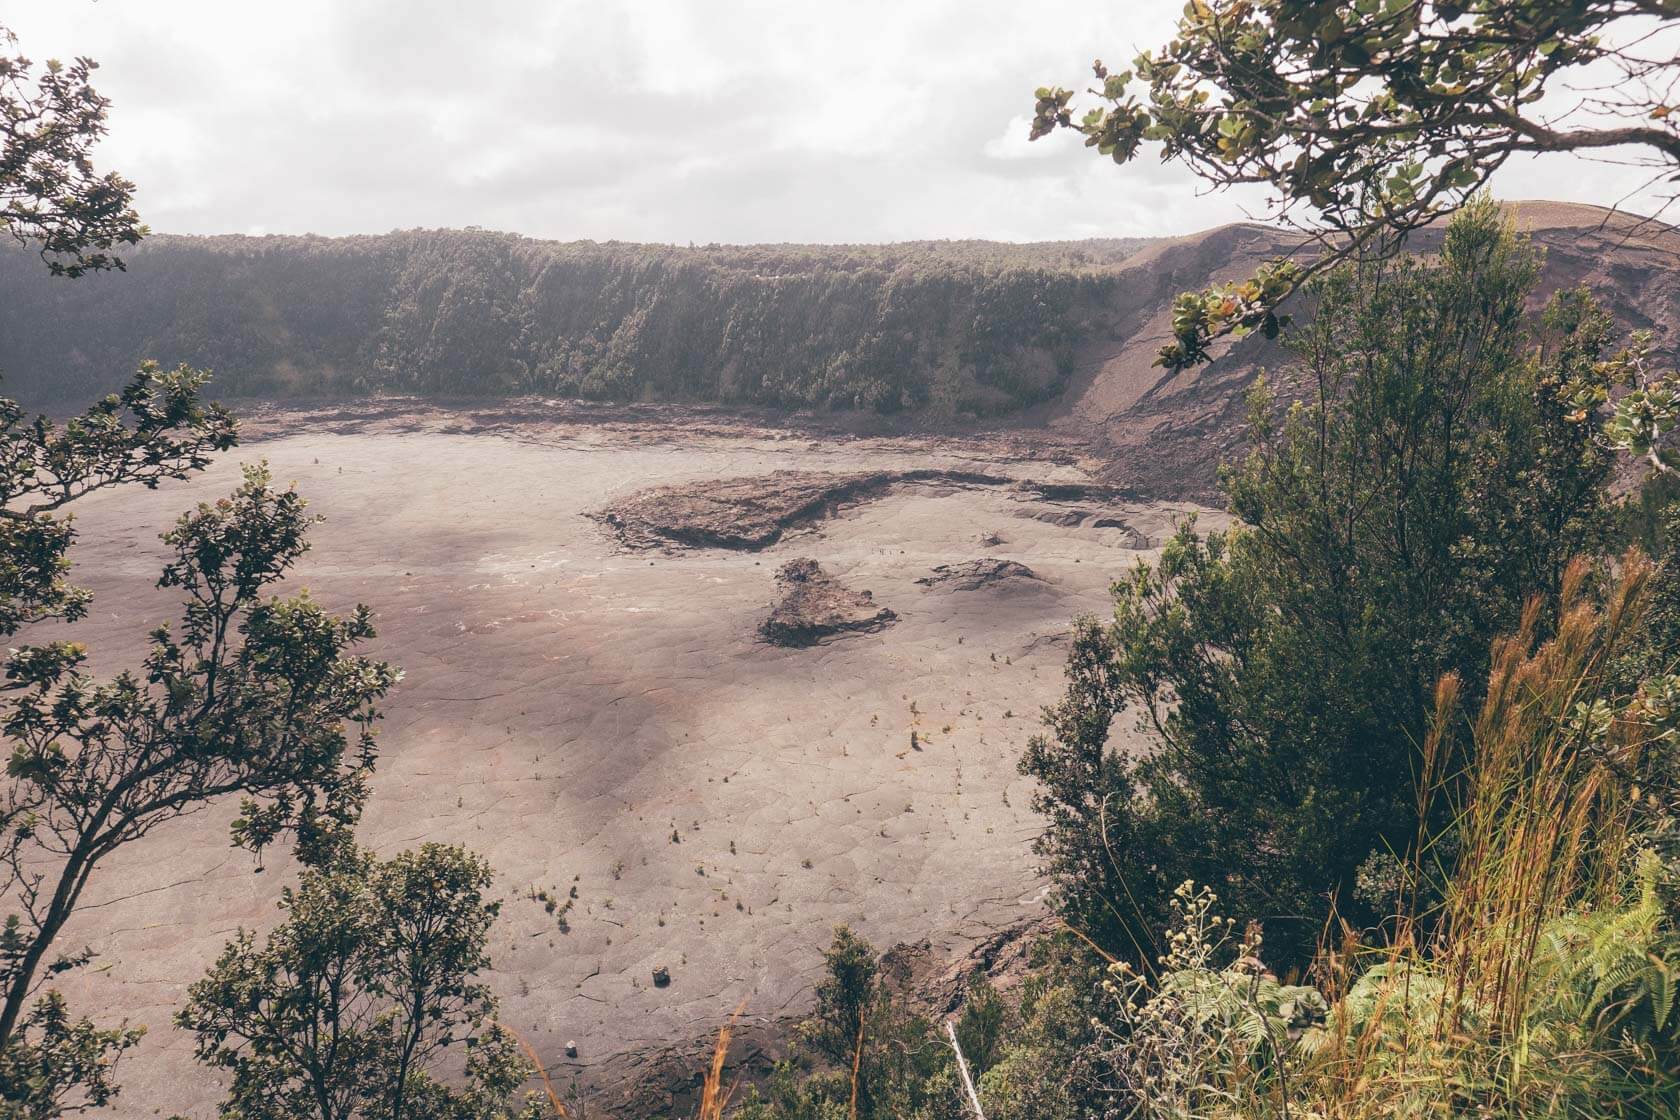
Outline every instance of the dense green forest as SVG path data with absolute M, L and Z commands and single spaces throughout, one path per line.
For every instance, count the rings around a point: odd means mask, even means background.
M 154 237 L 126 255 L 129 275 L 93 275 L 83 284 L 52 283 L 31 253 L 0 253 L 0 365 L 10 390 L 31 403 L 58 404 L 94 396 L 146 357 L 212 369 L 222 396 L 295 396 L 382 392 L 449 396 L 536 394 L 604 400 L 698 401 L 885 412 L 929 407 L 941 413 L 986 415 L 1034 403 L 1056 393 L 1068 375 L 1076 342 L 1104 329 L 1104 307 L 1117 282 L 1114 266 L 1145 242 L 1114 240 L 1018 245 L 984 242 L 923 242 L 878 246 L 675 247 L 593 242 L 556 243 L 470 229 L 351 237 Z

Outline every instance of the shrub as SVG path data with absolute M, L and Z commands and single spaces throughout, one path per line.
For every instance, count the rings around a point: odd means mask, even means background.
M 1559 385 L 1591 375 L 1610 326 L 1584 294 L 1563 292 L 1536 325 L 1522 311 L 1535 279 L 1534 253 L 1488 205 L 1473 207 L 1451 224 L 1439 261 L 1393 260 L 1340 270 L 1315 285 L 1316 319 L 1294 335 L 1300 362 L 1281 387 L 1304 397 L 1281 414 L 1276 391 L 1263 389 L 1252 402 L 1252 454 L 1224 475 L 1237 527 L 1203 537 L 1188 523 L 1167 543 L 1157 564 L 1143 563 L 1115 583 L 1113 622 L 1080 621 L 1067 664 L 1067 692 L 1023 755 L 1020 770 L 1041 782 L 1035 805 L 1048 821 L 1036 848 L 1055 884 L 1060 914 L 1111 953 L 1146 959 L 1175 885 L 1188 879 L 1214 886 L 1236 916 L 1264 921 L 1267 943 L 1283 962 L 1305 962 L 1331 909 L 1360 925 L 1384 917 L 1354 890 L 1373 856 L 1407 858 L 1419 828 L 1412 792 L 1435 680 L 1450 671 L 1473 691 L 1486 676 L 1491 639 L 1516 627 L 1527 594 L 1555 595 L 1567 557 L 1597 548 L 1606 526 L 1602 489 L 1611 459 L 1593 440 L 1592 422 L 1558 399 Z M 1145 758 L 1125 757 L 1109 743 L 1113 719 L 1129 713 L 1154 741 Z
M 482 898 L 493 878 L 487 863 L 461 848 L 429 844 L 386 861 L 347 847 L 321 867 L 309 869 L 281 901 L 286 919 L 259 945 L 253 934 L 242 930 L 205 977 L 193 985 L 177 1023 L 195 1034 L 199 1061 L 233 1074 L 223 1114 L 256 1120 L 392 1120 L 446 1117 L 455 1120 L 487 1120 L 512 1116 L 511 1096 L 532 1072 L 515 1039 L 494 1023 L 495 1000 L 477 977 L 490 964 L 484 948 L 499 905 Z M 518 1115 L 533 1120 L 542 1114 L 534 1100 Z M 439 1066 L 459 1064 L 460 1076 L 450 1077 Z

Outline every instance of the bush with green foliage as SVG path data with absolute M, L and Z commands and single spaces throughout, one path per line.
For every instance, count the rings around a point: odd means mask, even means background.
M 1162 926 L 1173 887 L 1187 879 L 1212 885 L 1236 915 L 1266 922 L 1268 944 L 1295 963 L 1308 956 L 1331 909 L 1360 925 L 1382 917 L 1355 894 L 1359 870 L 1374 857 L 1406 858 L 1420 823 L 1411 791 L 1434 683 L 1444 672 L 1483 681 L 1492 637 L 1515 627 L 1526 596 L 1554 591 L 1566 560 L 1599 547 L 1607 528 L 1603 489 L 1613 460 L 1556 392 L 1564 381 L 1589 375 L 1610 331 L 1605 317 L 1582 292 L 1561 292 L 1536 325 L 1523 312 L 1536 275 L 1533 253 L 1485 202 L 1455 218 L 1438 260 L 1396 260 L 1346 268 L 1314 283 L 1315 320 L 1292 338 L 1299 364 L 1288 374 L 1300 399 L 1281 417 L 1264 390 L 1253 401 L 1251 454 L 1223 475 L 1236 527 L 1202 537 L 1186 523 L 1154 564 L 1142 563 L 1115 584 L 1113 622 L 1080 621 L 1068 662 L 1068 691 L 1024 754 L 1020 769 L 1041 782 L 1036 804 L 1048 819 L 1038 850 L 1055 882 L 1061 914 L 1111 952 L 1137 959 L 1157 955 L 1146 932 Z M 1109 739 L 1114 719 L 1133 716 L 1154 740 L 1143 758 L 1127 758 Z
M 1156 981 L 1122 961 L 1111 965 L 1103 987 L 1108 999 L 1096 1042 L 1105 1081 L 1132 1105 L 1133 1114 L 1141 1119 L 1197 1116 L 1227 1108 L 1240 1109 L 1281 1082 L 1290 1049 L 1303 1032 L 1322 1022 L 1329 1009 L 1321 994 L 1311 987 L 1280 984 L 1260 960 L 1261 943 L 1257 928 L 1251 926 L 1239 943 L 1233 935 L 1234 920 L 1215 914 L 1216 895 L 1187 882 L 1174 891 L 1172 923 L 1167 929 Z
M 5 909 L 0 948 L 0 1116 L 40 1120 L 109 1102 L 117 1093 L 114 1064 L 141 1036 L 137 1027 L 103 1027 L 71 1013 L 50 981 L 93 958 L 87 949 L 65 950 L 58 940 L 98 868 L 111 855 L 162 824 L 228 795 L 244 800 L 232 839 L 253 851 L 291 834 L 305 855 L 320 850 L 359 816 L 372 763 L 374 706 L 397 678 L 393 669 L 353 653 L 374 631 L 366 608 L 335 618 L 306 596 L 263 598 L 307 550 L 305 502 L 294 492 L 274 490 L 264 469 L 248 467 L 244 483 L 231 497 L 188 513 L 163 537 L 173 554 L 158 583 L 184 593 L 181 627 L 154 631 L 143 666 L 104 682 L 86 675 L 87 649 L 75 641 L 22 642 L 5 658 L 4 733 L 9 751 L 0 795 L 0 896 Z M 0 400 L 0 635 L 84 617 L 92 597 L 66 580 L 75 530 L 61 510 L 92 491 L 126 485 L 154 486 L 198 472 L 236 439 L 234 418 L 198 395 L 208 375 L 183 367 L 168 373 L 147 362 L 125 388 L 61 425 Z
M 485 946 L 500 904 L 483 897 L 494 879 L 486 862 L 462 848 L 431 844 L 384 862 L 348 845 L 305 873 L 281 898 L 285 919 L 259 944 L 254 934 L 242 930 L 203 979 L 194 984 L 176 1021 L 196 1035 L 198 1060 L 233 1075 L 221 1115 L 249 1120 L 492 1120 L 514 1116 L 513 1094 L 532 1072 L 515 1039 L 494 1023 L 496 1001 L 477 976 L 490 965 Z M 534 1120 L 542 1114 L 536 1102 L 528 1102 L 517 1114 Z
M 826 1120 L 844 1118 L 867 1120 L 936 1120 L 963 1115 L 964 1104 L 952 1053 L 934 1024 L 906 1010 L 892 977 L 882 975 L 881 964 L 872 947 L 846 927 L 840 927 L 824 957 L 824 974 L 816 989 L 816 1012 L 797 1029 L 795 1055 L 777 1065 L 765 1087 L 751 1090 L 733 1115 L 743 1120 Z M 999 1008 L 991 1007 L 966 1019 L 960 1029 L 979 1045 L 992 1031 Z
M 1548 626 L 1537 608 L 1526 612 L 1519 631 L 1497 642 L 1480 711 L 1469 717 L 1450 678 L 1438 693 L 1435 723 L 1441 734 L 1467 734 L 1474 742 L 1463 779 L 1439 775 L 1440 793 L 1463 792 L 1454 821 L 1458 844 L 1432 914 L 1405 907 L 1385 944 L 1343 947 L 1328 955 L 1322 972 L 1344 991 L 1323 1031 L 1304 1040 L 1299 1069 L 1302 1096 L 1332 1102 L 1331 1115 L 1656 1116 L 1680 1113 L 1680 1016 L 1674 1015 L 1680 960 L 1676 869 L 1660 857 L 1680 794 L 1674 768 L 1680 719 L 1675 677 L 1665 672 L 1630 684 L 1617 668 L 1640 638 L 1650 599 L 1651 566 L 1632 552 L 1602 589 L 1593 589 L 1586 563 L 1572 564 Z M 1414 882 L 1435 875 L 1435 861 L 1419 860 L 1409 871 Z
M 0 792 L 0 872 L 7 914 L 0 936 L 0 1068 L 10 1071 L 0 1090 L 8 1116 L 45 1118 L 108 1099 L 116 1090 L 109 1066 L 139 1035 L 68 1018 L 62 1000 L 43 985 L 92 959 L 88 950 L 64 951 L 57 940 L 101 863 L 164 823 L 225 797 L 243 798 L 233 842 L 255 851 L 290 834 L 306 859 L 330 848 L 360 815 L 372 766 L 374 705 L 398 677 L 393 669 L 352 652 L 374 633 L 366 608 L 335 618 L 307 596 L 263 598 L 307 549 L 305 504 L 295 492 L 274 490 L 265 469 L 252 467 L 233 496 L 184 515 L 164 538 L 174 553 L 158 583 L 185 593 L 182 625 L 154 631 L 143 668 L 102 682 L 85 674 L 86 648 L 69 641 L 20 645 L 6 659 L 5 736 L 10 751 Z M 61 557 L 69 528 L 38 513 L 19 512 L 22 526 L 45 534 L 47 559 L 28 569 L 18 562 L 31 555 L 12 540 L 14 585 L 6 607 L 16 620 L 73 617 L 86 610 L 87 596 L 63 583 Z M 163 445 L 164 435 L 140 436 L 143 424 L 108 428 L 105 454 L 88 458 L 71 493 L 92 479 L 117 477 L 131 456 L 141 462 Z M 77 460 L 49 456 L 12 476 L 61 497 L 51 472 Z M 44 422 L 11 439 L 10 451 L 59 444 Z M 195 381 L 164 380 L 188 395 Z
M 1006 1007 L 1006 1044 L 979 1077 L 982 1106 L 988 1120 L 1061 1120 L 1102 1115 L 1111 1095 L 1101 1079 L 1095 1018 L 1100 992 L 1094 969 L 1063 941 L 1047 936 L 1036 945 L 1034 968 L 1021 982 L 1014 1000 Z
M 233 495 L 186 512 L 162 538 L 171 553 L 157 584 L 183 595 L 181 623 L 152 631 L 142 666 L 103 681 L 86 674 L 87 649 L 75 640 L 22 641 L 5 655 L 0 718 L 7 754 L 0 806 L 0 1118 L 42 1120 L 108 1107 L 120 1091 L 115 1067 L 143 1030 L 75 1015 L 52 982 L 94 958 L 91 949 L 65 949 L 60 938 L 103 862 L 164 824 L 228 797 L 242 800 L 231 839 L 253 852 L 288 837 L 311 870 L 287 901 L 293 917 L 260 953 L 245 937 L 194 994 L 204 1056 L 238 1074 L 226 1115 L 303 1116 L 294 1106 L 319 1103 L 325 1117 L 493 1117 L 529 1069 L 498 1030 L 484 1026 L 492 1005 L 474 980 L 494 906 L 480 899 L 490 874 L 480 861 L 456 849 L 431 849 L 379 864 L 348 846 L 368 791 L 377 705 L 399 674 L 354 652 L 375 633 L 366 607 L 335 617 L 305 594 L 282 599 L 271 594 L 307 550 L 311 517 L 296 491 L 274 489 L 265 467 L 249 467 Z M 0 636 L 37 635 L 31 628 L 85 617 L 92 596 L 66 579 L 75 532 L 64 509 L 94 490 L 188 478 L 236 442 L 235 420 L 200 397 L 207 373 L 145 362 L 126 386 L 61 425 L 0 399 Z M 126 179 L 95 173 L 87 150 L 103 133 L 108 103 L 88 85 L 93 62 L 50 63 L 38 77 L 23 57 L 0 57 L 0 230 L 36 247 L 54 276 L 83 277 L 124 266 L 111 250 L 141 238 Z M 448 1089 L 429 1076 L 439 1050 L 467 1042 L 464 1081 Z M 301 1095 L 283 1072 L 299 1036 L 322 1026 L 343 1036 L 315 1035 Z M 325 998 L 326 990 L 385 1002 L 367 1015 L 368 1003 Z M 382 1099 L 369 1094 L 374 1082 L 396 1086 Z
M 989 1120 L 1286 1120 L 1368 1120 L 1668 1117 L 1680 1112 L 1680 864 L 1666 860 L 1680 800 L 1680 678 L 1665 669 L 1632 681 L 1619 667 L 1649 637 L 1648 610 L 1663 589 L 1640 554 L 1630 553 L 1597 580 L 1585 561 L 1568 566 L 1551 609 L 1526 608 L 1515 632 L 1492 644 L 1484 686 L 1470 691 L 1448 675 L 1433 697 L 1414 800 L 1451 799 L 1455 849 L 1444 856 L 1430 835 L 1409 854 L 1392 919 L 1377 929 L 1327 936 L 1305 983 L 1282 983 L 1267 965 L 1259 928 L 1214 915 L 1214 893 L 1185 882 L 1172 893 L 1159 956 L 1135 964 L 1116 960 L 1095 976 L 1081 941 L 1065 932 L 1045 936 L 1012 1002 L 977 989 L 963 1018 L 1000 1022 L 1001 1045 L 987 1050 L 980 1097 Z M 784 1099 L 828 1105 L 751 1115 L 845 1117 L 842 1096 L 782 1070 Z M 830 959 L 829 993 L 856 988 L 844 980 L 870 959 L 850 946 Z M 927 1116 L 968 1117 L 962 1102 L 926 1092 Z M 1462 773 L 1439 768 L 1455 752 L 1466 760 Z M 1473 739 L 1473 749 L 1453 752 L 1454 736 Z M 932 1089 L 947 1075 L 929 1070 Z
M 81 56 L 67 65 L 51 59 L 37 72 L 31 60 L 15 52 L 16 36 L 0 24 L 0 118 L 7 122 L 0 134 L 0 232 L 34 249 L 52 275 L 72 278 L 125 266 L 115 249 L 136 244 L 146 232 L 131 204 L 134 185 L 117 173 L 99 173 L 94 167 L 90 149 L 105 135 L 109 101 L 93 88 L 90 78 L 98 63 Z

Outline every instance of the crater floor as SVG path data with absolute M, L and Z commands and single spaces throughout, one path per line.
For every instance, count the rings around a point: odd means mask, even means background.
M 192 482 L 98 494 L 77 506 L 76 578 L 97 592 L 91 617 L 73 628 L 104 674 L 134 663 L 147 629 L 176 615 L 171 597 L 152 588 L 164 549 L 156 537 L 183 508 L 233 488 L 239 462 L 264 458 L 326 517 L 295 580 L 337 610 L 366 601 L 380 618 L 374 652 L 406 670 L 381 723 L 382 760 L 361 837 L 385 854 L 429 840 L 466 843 L 493 861 L 504 906 L 492 944 L 503 1019 L 530 1039 L 561 1082 L 609 1083 L 662 1049 L 707 1035 L 744 998 L 749 1021 L 800 1013 L 834 925 L 849 922 L 881 948 L 926 937 L 948 954 L 1039 912 L 1042 889 L 1027 848 L 1038 826 L 1014 763 L 1043 706 L 1057 698 L 1069 620 L 1106 609 L 1108 582 L 1188 513 L 1219 519 L 1190 505 L 1090 500 L 1078 463 L 1035 461 L 1000 442 L 798 437 L 743 425 L 580 424 L 532 419 L 469 425 L 436 415 L 269 415 L 256 437 Z M 267 928 L 293 868 L 272 856 L 262 871 L 225 840 L 234 805 L 222 805 L 160 830 L 102 867 L 64 943 L 92 945 L 99 958 L 65 987 L 77 1008 L 148 1025 L 144 1046 L 123 1063 L 121 1115 L 213 1116 L 220 1085 L 191 1061 L 190 1039 L 169 1024 L 173 1008 L 238 926 Z M 790 531 L 759 552 L 697 547 L 631 552 L 590 512 L 650 487 L 798 472 L 904 471 L 931 468 L 1070 486 L 1021 487 L 936 480 L 897 485 Z M 777 596 L 776 569 L 801 556 L 898 615 L 892 626 L 795 650 L 766 644 L 758 631 Z M 935 568 L 985 558 L 1022 563 L 1038 577 L 980 583 L 929 579 Z M 562 929 L 534 892 L 564 897 L 575 884 L 578 895 Z M 63 636 L 64 627 L 42 627 L 28 641 Z M 670 986 L 652 986 L 655 967 L 670 968 Z

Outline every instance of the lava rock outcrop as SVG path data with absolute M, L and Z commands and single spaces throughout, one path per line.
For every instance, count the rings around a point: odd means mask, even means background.
M 832 516 L 841 508 L 880 497 L 900 484 L 941 483 L 998 487 L 1013 482 L 1007 478 L 973 472 L 933 469 L 906 470 L 841 473 L 784 470 L 758 475 L 656 488 L 633 494 L 592 515 L 613 529 L 624 546 L 633 550 L 675 545 L 757 551 L 777 542 L 788 531 Z
M 1014 561 L 992 558 L 984 558 L 956 564 L 940 565 L 933 568 L 931 575 L 915 580 L 919 585 L 969 591 L 1027 581 L 1038 583 L 1043 581 L 1027 566 Z
M 776 576 L 783 595 L 759 629 L 764 641 L 784 647 L 807 647 L 833 636 L 880 630 L 896 620 L 896 613 L 875 603 L 870 591 L 854 591 L 843 586 L 822 570 L 816 560 L 801 558 L 785 563 Z

